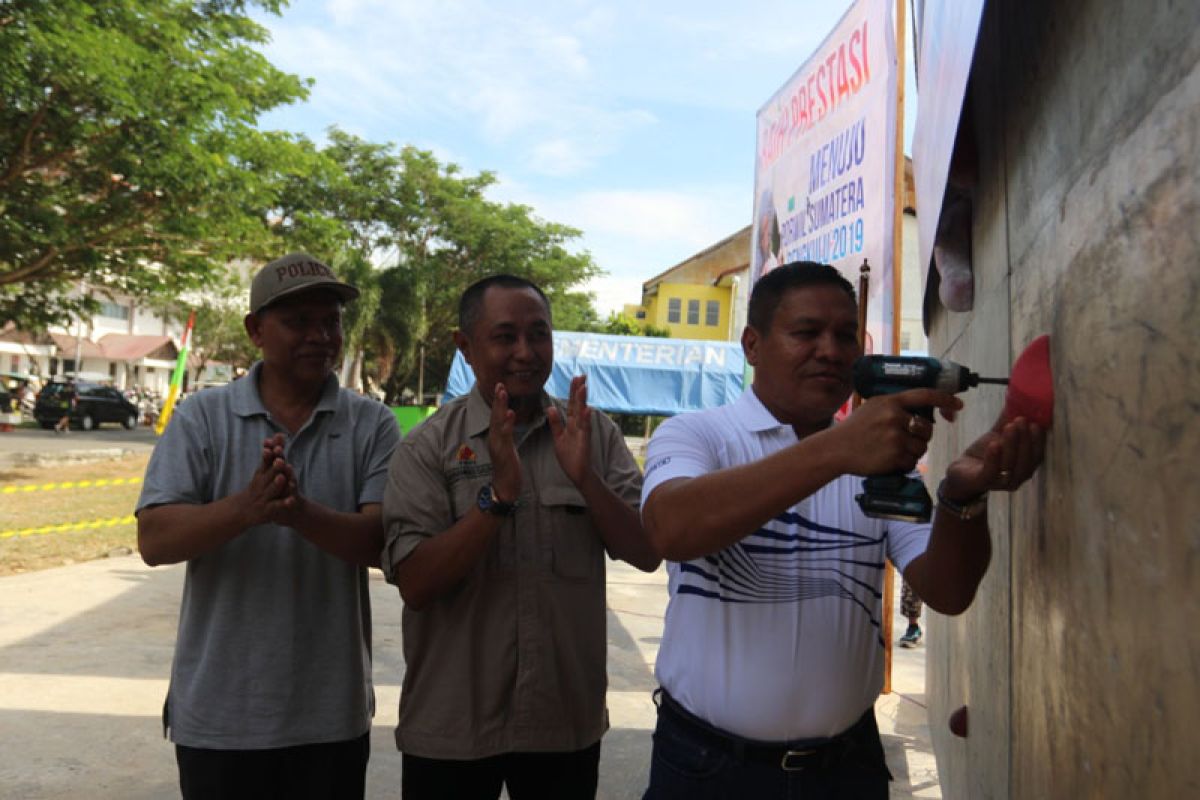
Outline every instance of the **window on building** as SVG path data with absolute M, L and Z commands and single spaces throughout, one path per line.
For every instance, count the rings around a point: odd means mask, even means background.
M 681 298 L 669 298 L 668 303 L 668 322 L 677 324 L 681 322 L 682 302 Z
M 635 315 L 636 319 L 640 320 L 644 320 L 646 318 L 646 314 L 645 310 L 636 310 Z
M 122 320 L 128 320 L 130 316 L 130 310 L 128 306 L 121 305 L 110 301 L 105 301 L 100 303 L 99 310 L 99 315 L 108 318 Z
M 688 301 L 687 323 L 690 325 L 699 325 L 700 305 L 700 301 L 697 299 L 692 299 Z
M 705 325 L 713 327 L 718 326 L 720 311 L 720 303 L 716 300 L 708 300 L 706 303 Z

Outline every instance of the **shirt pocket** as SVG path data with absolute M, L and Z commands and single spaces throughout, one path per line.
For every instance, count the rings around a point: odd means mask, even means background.
M 451 517 L 455 523 L 477 506 L 480 489 L 487 484 L 486 478 L 462 478 L 451 484 L 449 493 L 451 501 Z
M 543 535 L 547 538 L 552 558 L 552 570 L 555 575 L 566 579 L 583 581 L 594 580 L 599 575 L 603 557 L 603 546 L 588 514 L 586 501 L 576 488 L 563 486 L 551 486 L 543 489 L 539 494 L 539 509 L 544 523 L 542 527 Z

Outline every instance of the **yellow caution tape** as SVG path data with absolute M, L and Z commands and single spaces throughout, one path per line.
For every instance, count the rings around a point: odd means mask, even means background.
M 136 518 L 133 514 L 119 517 L 81 522 L 67 523 L 27 528 L 0 531 L 0 538 L 10 538 L 40 534 L 59 533 L 81 530 L 110 527 L 135 523 Z
M 139 477 L 89 480 L 43 483 L 45 484 L 30 484 L 0 487 L 0 494 L 6 495 L 20 493 L 81 488 L 90 488 L 139 484 L 143 479 Z

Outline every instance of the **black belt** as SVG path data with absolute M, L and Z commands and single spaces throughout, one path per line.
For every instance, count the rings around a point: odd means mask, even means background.
M 867 709 L 857 722 L 845 731 L 831 738 L 802 740 L 780 743 L 765 742 L 742 738 L 713 726 L 690 713 L 662 688 L 656 691 L 660 712 L 665 712 L 688 728 L 693 736 L 709 745 L 729 753 L 739 761 L 774 765 L 785 771 L 794 771 L 806 769 L 829 769 L 853 757 L 870 760 L 868 752 L 874 748 L 862 747 L 863 737 L 873 737 L 878 740 L 873 707 Z

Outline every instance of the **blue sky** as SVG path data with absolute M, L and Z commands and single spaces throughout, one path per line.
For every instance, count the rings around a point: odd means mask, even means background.
M 275 111 L 262 119 L 263 126 L 302 132 L 320 142 L 331 124 L 371 141 L 416 145 L 472 173 L 491 169 L 499 179 L 491 198 L 530 205 L 540 217 L 583 230 L 577 249 L 588 249 L 607 275 L 589 285 L 602 314 L 640 300 L 640 283 L 749 223 L 752 211 L 756 110 L 797 70 L 851 4 L 848 0 L 706 2 L 582 0 L 483 2 L 479 0 L 294 0 L 282 17 L 259 16 L 273 36 L 265 54 L 281 69 L 315 79 L 308 102 Z

